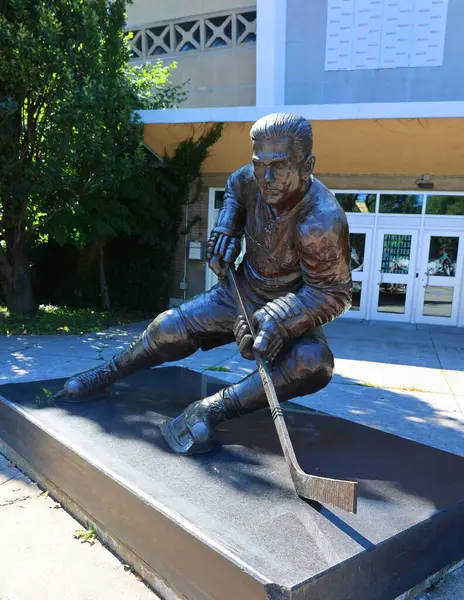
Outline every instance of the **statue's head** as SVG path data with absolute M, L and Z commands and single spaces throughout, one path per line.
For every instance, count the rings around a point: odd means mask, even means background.
M 307 190 L 314 166 L 315 158 L 312 154 L 312 145 L 313 141 L 312 128 L 307 119 L 290 114 L 282 113 L 268 115 L 258 120 L 253 126 L 250 133 L 253 147 L 253 157 L 254 173 L 261 193 L 265 202 L 272 206 L 279 207 L 284 207 L 299 200 Z

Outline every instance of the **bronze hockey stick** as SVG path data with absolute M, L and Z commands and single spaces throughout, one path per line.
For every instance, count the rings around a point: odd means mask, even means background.
M 353 513 L 357 513 L 357 500 L 358 482 L 339 480 L 317 476 L 305 473 L 298 463 L 272 379 L 268 366 L 261 356 L 253 350 L 254 357 L 257 363 L 259 372 L 286 462 L 287 462 L 297 494 L 303 498 L 334 506 Z M 242 313 L 246 320 L 252 336 L 255 341 L 256 334 L 241 295 L 235 273 L 235 269 L 232 264 L 228 270 L 230 280 L 235 291 Z

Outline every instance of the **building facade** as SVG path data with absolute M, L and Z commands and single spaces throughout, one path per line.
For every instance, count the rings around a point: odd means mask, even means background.
M 177 60 L 177 80 L 191 79 L 192 91 L 188 103 L 179 110 L 143 111 L 146 145 L 158 153 L 172 152 L 181 140 L 192 134 L 197 135 L 212 122 L 224 122 L 224 133 L 204 165 L 204 187 L 200 200 L 188 208 L 187 220 L 198 215 L 202 219 L 179 244 L 173 275 L 172 298 L 173 304 L 212 286 L 216 280 L 204 263 L 204 246 L 221 202 L 228 174 L 251 160 L 249 130 L 256 119 L 272 112 L 290 112 L 307 117 L 313 123 L 316 176 L 333 190 L 347 214 L 350 226 L 354 305 L 345 318 L 374 319 L 464 327 L 464 62 L 464 38 L 460 33 L 464 25 L 464 4 L 459 0 L 314 0 L 258 0 L 255 5 L 234 0 L 157 3 L 157 21 L 148 9 L 153 3 L 135 1 L 127 28 L 140 33 L 135 60 Z M 149 41 L 155 34 L 167 40 L 162 50 Z M 166 15 L 158 7 L 166 3 Z
M 161 59 L 166 65 L 176 61 L 178 67 L 173 73 L 172 81 L 177 84 L 188 81 L 189 96 L 183 107 L 230 106 L 240 106 L 255 105 L 256 95 L 256 4 L 251 0 L 164 0 L 155 2 L 151 0 L 137 0 L 127 8 L 127 30 L 132 32 L 132 61 L 137 63 Z

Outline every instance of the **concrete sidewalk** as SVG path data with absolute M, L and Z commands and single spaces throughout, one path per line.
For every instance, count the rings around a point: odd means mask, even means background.
M 91 546 L 76 539 L 75 532 L 83 527 L 41 490 L 0 455 L 0 600 L 156 600 L 157 596 L 139 580 L 111 553 L 97 541 Z
M 346 320 L 339 320 L 325 328 L 336 359 L 335 375 L 330 385 L 317 395 L 298 398 L 295 402 L 464 456 L 464 336 L 462 331 L 435 327 L 419 329 L 409 325 L 369 324 Z M 124 569 L 120 563 L 102 548 L 81 546 L 71 535 L 80 526 L 63 511 L 51 510 L 54 504 L 51 500 L 36 498 L 38 494 L 22 476 L 3 462 L 0 466 L 0 524 L 1 530 L 0 555 L 8 557 L 0 562 L 0 600 L 52 600 L 66 598 L 89 600 L 154 598 L 153 594 Z M 100 364 L 133 341 L 147 324 L 143 323 L 114 329 L 102 333 L 79 336 L 13 336 L 0 338 L 0 383 L 65 377 Z M 205 373 L 228 382 L 235 382 L 254 370 L 254 363 L 241 358 L 234 343 L 205 353 L 200 352 L 175 364 Z M 426 594 L 424 598 L 436 600 L 464 598 L 464 576 L 461 569 L 445 579 L 444 583 Z M 50 556 L 50 561 L 44 561 L 42 556 Z

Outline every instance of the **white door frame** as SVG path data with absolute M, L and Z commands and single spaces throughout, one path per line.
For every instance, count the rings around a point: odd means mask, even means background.
M 437 195 L 463 195 L 463 192 L 440 191 L 426 192 L 417 190 L 406 190 L 334 189 L 333 192 L 350 193 L 376 194 L 376 213 L 346 213 L 350 226 L 350 233 L 366 233 L 366 242 L 363 272 L 353 275 L 353 281 L 362 281 L 361 311 L 347 311 L 343 318 L 385 320 L 407 322 L 424 322 L 420 319 L 423 299 L 421 276 L 423 256 L 428 250 L 427 243 L 429 233 L 452 237 L 459 232 L 463 222 L 463 217 L 444 215 L 426 215 L 426 204 L 429 197 Z M 410 258 L 410 271 L 411 277 L 408 287 L 408 304 L 405 308 L 405 314 L 377 313 L 379 272 L 376 263 L 383 244 L 383 232 L 413 235 L 413 251 Z M 388 216 L 388 213 L 379 213 L 380 197 L 381 193 L 398 194 L 419 194 L 425 196 L 421 215 L 390 215 L 396 220 L 402 218 L 398 226 L 380 222 Z M 464 237 L 461 238 L 457 265 L 461 270 L 460 284 L 456 285 L 453 300 L 455 305 L 457 326 L 464 327 Z M 214 207 L 215 191 L 224 191 L 224 187 L 210 187 L 209 191 L 208 210 L 208 238 L 214 225 L 216 212 Z M 211 269 L 206 266 L 205 288 L 209 289 L 218 281 Z M 452 325 L 448 319 L 438 317 L 435 323 L 443 325 Z M 411 221 L 420 217 L 421 224 L 407 225 L 406 221 Z
M 453 326 L 458 325 L 461 300 L 464 254 L 464 232 L 456 230 L 433 227 L 428 227 L 424 229 L 418 264 L 419 280 L 419 287 L 416 294 L 417 300 L 415 311 L 415 322 L 420 323 Z M 428 262 L 431 237 L 455 237 L 459 239 L 458 253 L 456 257 L 456 273 L 455 277 L 450 277 L 436 276 L 429 274 Z M 442 317 L 424 316 L 422 313 L 425 296 L 425 290 L 427 285 L 441 287 L 452 287 L 453 291 L 452 312 L 450 317 Z
M 208 240 L 215 223 L 216 212 L 215 209 L 215 192 L 225 190 L 221 187 L 209 187 L 208 210 L 208 217 L 207 238 Z M 218 279 L 214 272 L 209 268 L 208 264 L 206 264 L 206 271 L 205 290 L 210 290 L 218 281 Z
M 365 234 L 365 242 L 363 266 L 363 271 L 352 271 L 352 278 L 353 284 L 360 282 L 362 286 L 361 295 L 360 310 L 349 310 L 343 317 L 354 319 L 363 319 L 367 318 L 371 293 L 371 283 L 372 279 L 370 275 L 372 268 L 372 257 L 374 230 L 372 227 L 364 227 L 352 224 L 349 228 L 349 234 Z
M 412 318 L 412 312 L 415 295 L 416 281 L 416 261 L 417 247 L 420 231 L 417 229 L 405 228 L 404 225 L 399 227 L 391 226 L 379 226 L 376 232 L 376 241 L 372 268 L 371 307 L 369 313 L 369 318 L 373 320 L 379 320 L 401 322 L 411 322 Z M 408 274 L 381 273 L 381 269 L 384 235 L 411 235 L 411 250 L 409 258 L 409 263 Z M 405 308 L 404 313 L 391 313 L 378 311 L 378 301 L 381 283 L 403 284 L 407 285 Z

